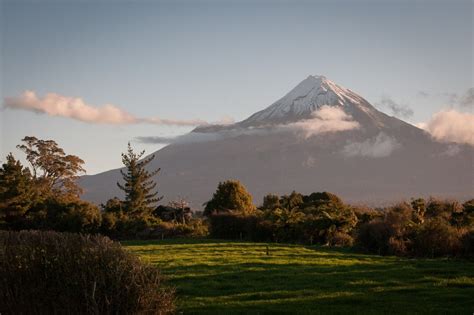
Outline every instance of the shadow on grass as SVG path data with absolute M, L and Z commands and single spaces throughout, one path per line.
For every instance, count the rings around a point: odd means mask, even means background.
M 457 313 L 472 314 L 474 310 L 474 264 L 468 261 L 409 259 L 358 254 L 346 249 L 335 249 L 316 246 L 304 246 L 284 244 L 249 243 L 227 241 L 178 239 L 153 242 L 148 241 L 128 243 L 131 247 L 138 246 L 135 251 L 158 265 L 176 287 L 179 298 L 178 307 L 185 313 L 217 313 L 221 314 L 238 313 L 322 313 L 386 314 L 395 313 Z M 266 255 L 267 244 L 271 255 Z M 150 247 L 146 245 L 165 245 Z

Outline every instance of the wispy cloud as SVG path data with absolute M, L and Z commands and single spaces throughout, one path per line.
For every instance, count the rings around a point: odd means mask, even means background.
M 175 137 L 171 137 L 153 136 L 140 136 L 135 138 L 136 141 L 146 144 L 169 144 L 174 142 L 180 136 Z
M 289 128 L 301 133 L 306 138 L 323 133 L 344 131 L 356 129 L 360 127 L 359 123 L 353 120 L 352 116 L 348 115 L 344 110 L 338 107 L 333 107 L 325 105 L 318 110 L 312 113 L 312 117 L 313 118 L 280 126 L 285 129 Z
M 388 108 L 394 116 L 401 118 L 409 118 L 413 116 L 414 112 L 409 106 L 404 104 L 400 104 L 396 102 L 391 98 L 387 96 L 384 96 L 376 105 L 383 107 Z M 426 94 L 425 92 L 425 96 L 427 96 Z
M 430 93 L 423 91 L 418 91 L 417 96 L 424 98 L 432 98 L 441 99 L 449 106 L 474 107 L 474 87 L 470 87 L 466 92 L 462 94 L 451 92 Z
M 7 97 L 4 101 L 4 107 L 10 109 L 31 111 L 37 113 L 69 118 L 89 123 L 100 124 L 131 124 L 146 123 L 159 125 L 180 126 L 197 126 L 211 124 L 203 120 L 197 119 L 190 120 L 168 119 L 158 117 L 144 118 L 137 117 L 116 106 L 111 104 L 107 104 L 98 107 L 87 103 L 82 98 L 64 96 L 54 93 L 49 93 L 40 98 L 34 91 L 26 91 L 17 97 Z M 230 123 L 232 120 L 227 117 L 222 120 L 212 123 L 223 124 Z
M 168 144 L 173 143 L 177 144 L 188 143 L 213 141 L 241 136 L 258 136 L 271 134 L 286 133 L 290 132 L 295 134 L 304 138 L 308 138 L 315 135 L 324 133 L 350 130 L 360 128 L 359 123 L 353 120 L 352 116 L 348 115 L 340 108 L 328 106 L 322 106 L 319 110 L 314 112 L 311 119 L 309 119 L 293 123 L 253 128 L 226 128 L 218 131 L 204 132 L 194 131 L 190 133 L 174 137 L 150 136 L 136 137 L 135 140 L 143 143 L 152 144 Z
M 349 143 L 345 145 L 342 151 L 343 155 L 350 157 L 360 156 L 363 157 L 379 158 L 388 156 L 402 145 L 394 138 L 389 136 L 382 132 L 380 132 L 377 136 L 373 137 L 361 142 L 355 142 Z
M 459 103 L 462 106 L 467 107 L 471 107 L 471 109 L 474 105 L 474 87 L 473 87 L 469 89 L 468 89 L 464 95 L 460 98 Z
M 430 133 L 433 138 L 441 142 L 453 142 L 474 145 L 474 114 L 457 111 L 453 109 L 448 109 L 436 112 L 428 122 L 416 124 L 418 127 L 423 129 Z

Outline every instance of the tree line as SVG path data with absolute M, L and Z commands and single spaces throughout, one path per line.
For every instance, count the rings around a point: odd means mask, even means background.
M 294 191 L 288 195 L 279 196 L 272 194 L 265 196 L 261 207 L 255 207 L 252 202 L 252 197 L 239 181 L 228 181 L 220 183 L 214 196 L 206 205 L 204 213 L 209 219 L 210 233 L 212 238 L 243 239 L 255 241 L 292 242 L 333 246 L 353 247 L 358 250 L 384 255 L 436 257 L 440 256 L 461 257 L 474 257 L 474 198 L 463 203 L 453 200 L 428 199 L 418 198 L 381 209 L 373 209 L 369 207 L 354 206 L 346 204 L 337 196 L 328 192 L 316 192 L 308 195 L 304 195 Z
M 149 170 L 149 165 L 155 155 L 144 157 L 145 151 L 135 153 L 129 142 L 126 153 L 122 153 L 122 181 L 116 183 L 124 193 L 124 199 L 115 197 L 99 206 L 80 199 L 82 191 L 76 181 L 84 171 L 84 161 L 75 155 L 69 155 L 52 140 L 42 140 L 35 137 L 25 137 L 17 148 L 24 153 L 29 166 L 25 166 L 10 153 L 0 168 L 0 228 L 11 230 L 36 229 L 88 233 L 99 233 L 116 238 L 205 237 L 280 242 L 293 242 L 334 246 L 351 246 L 371 253 L 416 256 L 472 256 L 474 249 L 474 199 L 461 203 L 456 201 L 418 198 L 383 209 L 374 209 L 346 204 L 337 196 L 328 192 L 316 192 L 306 195 L 296 192 L 281 196 L 270 194 L 264 197 L 261 206 L 255 206 L 251 195 L 239 181 L 230 180 L 219 183 L 215 193 L 204 206 L 204 212 L 192 212 L 187 202 L 183 199 L 173 201 L 165 205 L 158 205 L 163 197 L 158 194 L 155 178 L 161 169 Z
M 133 238 L 143 236 L 168 237 L 177 235 L 190 236 L 205 235 L 208 230 L 201 220 L 192 218 L 190 209 L 183 200 L 171 202 L 168 206 L 156 206 L 162 197 L 158 195 L 154 178 L 161 169 L 149 171 L 146 166 L 154 159 L 154 155 L 144 158 L 144 151 L 135 153 L 129 143 L 126 152 L 121 154 L 124 167 L 121 171 L 122 181 L 115 184 L 124 192 L 124 199 L 113 198 L 99 206 L 80 199 L 82 190 L 77 183 L 79 176 L 85 172 L 83 167 L 84 161 L 77 156 L 67 154 L 54 140 L 44 140 L 33 137 L 25 137 L 17 148 L 25 153 L 25 158 L 30 167 L 25 166 L 10 153 L 6 158 L 0 169 L 0 225 L 1 229 L 18 230 L 32 229 L 104 234 L 116 238 Z

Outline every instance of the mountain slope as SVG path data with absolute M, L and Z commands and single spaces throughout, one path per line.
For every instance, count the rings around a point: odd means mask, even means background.
M 350 201 L 378 203 L 429 194 L 457 198 L 469 198 L 474 192 L 473 146 L 437 143 L 422 130 L 379 111 L 363 98 L 355 93 L 338 85 L 322 76 L 309 76 L 282 98 L 267 108 L 252 115 L 243 121 L 227 126 L 202 126 L 155 153 L 156 157 L 151 168 L 161 167 L 162 171 L 156 179 L 159 184 L 160 193 L 168 200 L 181 196 L 191 201 L 194 207 L 199 208 L 202 203 L 210 199 L 219 181 L 232 178 L 241 180 L 254 196 L 257 204 L 261 203 L 261 198 L 268 193 L 284 194 L 295 190 L 305 193 L 324 190 L 333 192 Z M 80 183 L 85 190 L 84 198 L 101 203 L 112 196 L 121 196 L 114 183 L 121 179 L 118 169 L 95 175 L 82 177 Z

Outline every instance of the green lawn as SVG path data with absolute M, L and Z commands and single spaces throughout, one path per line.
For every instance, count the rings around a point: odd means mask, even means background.
M 162 241 L 143 241 L 125 242 L 126 247 L 160 268 L 177 290 L 179 311 L 187 313 L 256 313 L 342 313 L 362 314 L 389 313 L 417 313 L 435 314 L 443 313 L 474 314 L 474 262 L 440 259 L 433 260 L 421 259 L 407 259 L 359 254 L 344 250 L 295 245 L 269 244 L 269 255 L 265 254 L 267 244 L 210 240 L 166 240 Z

